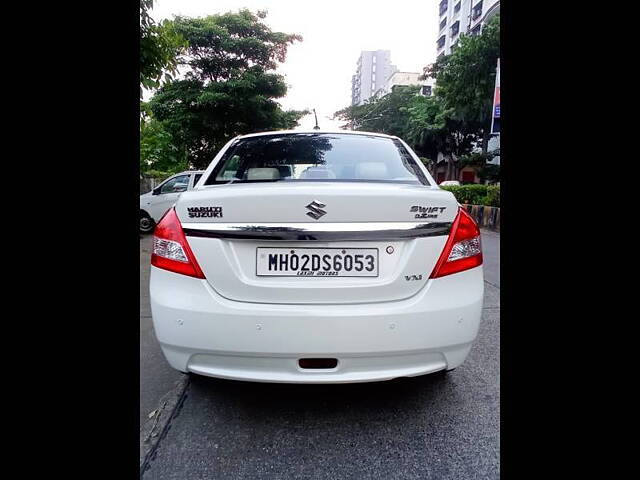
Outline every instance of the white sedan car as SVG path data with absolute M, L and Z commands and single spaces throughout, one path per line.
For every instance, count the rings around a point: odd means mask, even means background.
M 204 171 L 185 171 L 174 175 L 166 179 L 151 191 L 144 194 L 140 195 L 140 204 L 139 227 L 140 232 L 145 233 L 151 232 L 160 218 L 165 214 L 168 209 L 172 207 L 181 193 L 194 188 Z
M 450 192 L 439 188 L 413 151 L 399 138 L 374 133 L 294 131 L 253 134 L 234 138 L 215 157 L 195 189 L 183 193 L 155 228 L 149 293 L 155 332 L 168 363 L 179 371 L 222 378 L 262 382 L 327 383 L 379 381 L 454 369 L 465 361 L 478 332 L 483 302 L 483 272 L 479 228 Z

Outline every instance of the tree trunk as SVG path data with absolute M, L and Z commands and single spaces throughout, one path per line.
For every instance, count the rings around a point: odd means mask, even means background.
M 458 180 L 458 174 L 457 169 L 453 155 L 449 155 L 447 159 L 446 181 L 447 180 Z
M 488 150 L 488 144 L 491 134 L 490 135 L 490 130 L 485 128 L 483 131 L 482 141 L 481 143 L 482 153 L 486 154 Z

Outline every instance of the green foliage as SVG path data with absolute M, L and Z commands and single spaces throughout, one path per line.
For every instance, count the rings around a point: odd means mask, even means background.
M 144 176 L 149 178 L 153 178 L 160 182 L 164 181 L 167 178 L 175 174 L 176 173 L 178 173 L 183 170 L 173 171 L 147 170 L 149 171 L 144 172 L 143 174 Z
M 140 171 L 145 173 L 152 170 L 173 173 L 186 169 L 188 166 L 184 153 L 180 151 L 171 133 L 165 129 L 163 123 L 153 118 L 141 122 L 140 135 Z
M 440 188 L 451 192 L 455 195 L 456 199 L 459 203 L 466 204 L 480 205 L 500 207 L 500 185 L 494 185 L 468 184 L 470 185 L 452 186 L 441 186 Z
M 429 158 L 421 156 L 422 157 L 419 157 L 420 160 L 427 169 L 430 169 L 434 164 L 435 166 L 435 161 Z
M 452 192 L 458 201 L 459 203 L 481 205 L 484 201 L 487 194 L 487 186 L 479 184 L 468 184 L 470 185 L 450 186 L 441 186 L 442 189 Z
M 487 194 L 484 200 L 483 204 L 490 206 L 500 207 L 500 185 L 492 185 L 487 187 Z
M 473 131 L 465 131 L 465 124 L 448 117 L 441 98 L 418 95 L 419 86 L 401 87 L 384 96 L 374 98 L 362 105 L 349 107 L 334 113 L 334 117 L 348 122 L 343 126 L 358 130 L 377 132 L 398 136 L 404 139 L 420 154 L 436 159 L 438 152 L 456 156 L 470 154 L 477 137 Z
M 391 135 L 404 136 L 408 125 L 409 117 L 408 108 L 417 96 L 420 86 L 408 86 L 403 88 L 398 88 L 383 97 L 375 97 L 362 105 L 349 107 L 334 113 L 334 118 L 349 122 L 345 126 L 357 130 L 384 133 Z
M 481 130 L 488 132 L 490 125 L 497 61 L 500 55 L 500 31 L 499 16 L 495 16 L 483 29 L 481 35 L 465 35 L 460 38 L 458 46 L 451 55 L 439 57 L 435 63 L 425 69 L 426 76 L 436 78 L 435 94 L 442 99 L 444 108 L 452 118 Z
M 283 76 L 267 71 L 276 67 L 278 62 L 284 61 L 288 46 L 302 37 L 272 31 L 260 21 L 267 15 L 263 12 L 254 13 L 243 9 L 238 13 L 227 13 L 197 19 L 177 17 L 171 26 L 189 42 L 187 53 L 178 60 L 190 69 L 184 80 L 175 81 L 161 87 L 148 104 L 153 116 L 160 121 L 191 168 L 204 168 L 225 143 L 235 136 L 253 132 L 294 128 L 306 111 L 283 111 L 275 99 L 283 97 L 287 89 Z
M 427 152 L 436 159 L 438 151 L 449 157 L 459 157 L 470 154 L 477 140 L 476 132 L 463 123 L 451 117 L 445 107 L 441 98 L 436 96 L 430 97 L 416 96 L 408 108 L 409 120 L 405 137 L 418 151 Z
M 260 71 L 276 70 L 278 63 L 285 62 L 288 46 L 303 39 L 300 35 L 271 31 L 267 25 L 261 22 L 268 14 L 264 11 L 259 11 L 255 14 L 245 8 L 236 13 L 231 12 L 199 18 L 176 17 L 173 23 L 176 32 L 188 39 L 189 45 L 186 56 L 181 57 L 180 63 L 190 67 L 190 75 L 203 81 L 217 82 L 233 78 L 240 72 L 246 71 L 253 67 L 258 67 Z
M 140 84 L 142 97 L 142 88 L 156 88 L 160 86 L 164 75 L 164 81 L 170 80 L 176 72 L 177 64 L 177 57 L 187 44 L 183 37 L 172 28 L 172 23 L 166 20 L 157 25 L 147 12 L 153 7 L 153 0 L 140 0 Z

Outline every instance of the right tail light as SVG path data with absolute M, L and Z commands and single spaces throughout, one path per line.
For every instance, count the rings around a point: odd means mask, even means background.
M 430 278 L 437 278 L 456 273 L 473 268 L 482 264 L 483 260 L 481 246 L 480 231 L 476 223 L 466 210 L 460 207 L 448 238 L 442 253 L 431 274 Z

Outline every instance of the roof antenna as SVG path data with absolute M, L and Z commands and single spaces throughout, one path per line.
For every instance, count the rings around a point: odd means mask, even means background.
M 318 130 L 321 128 L 318 125 L 318 121 L 316 112 L 315 107 L 313 110 L 315 118 L 315 126 L 313 128 L 314 130 Z

